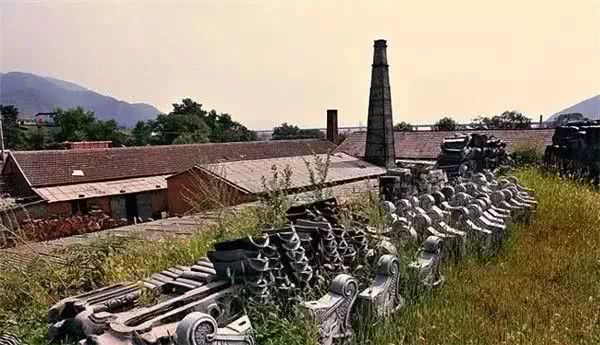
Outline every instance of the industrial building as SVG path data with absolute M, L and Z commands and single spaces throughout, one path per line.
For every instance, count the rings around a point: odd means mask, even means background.
M 336 145 L 326 140 L 291 140 L 274 142 L 273 141 L 156 146 L 117 148 L 87 148 L 91 145 L 74 145 L 77 149 L 37 151 L 22 151 L 10 152 L 2 169 L 1 176 L 5 191 L 18 200 L 35 204 L 34 218 L 39 218 L 87 213 L 92 208 L 100 209 L 114 218 L 135 218 L 140 219 L 159 218 L 162 212 L 168 212 L 167 177 L 197 165 L 320 154 L 333 151 Z

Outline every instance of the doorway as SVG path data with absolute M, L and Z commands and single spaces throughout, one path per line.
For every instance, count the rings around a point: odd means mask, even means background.
M 126 218 L 131 221 L 138 216 L 137 203 L 137 199 L 135 194 L 131 194 L 126 196 L 125 197 L 125 204 Z

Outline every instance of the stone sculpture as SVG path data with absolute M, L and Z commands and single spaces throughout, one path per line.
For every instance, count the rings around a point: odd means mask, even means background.
M 199 312 L 193 312 L 184 317 L 182 321 L 178 323 L 176 330 L 176 345 L 254 345 L 254 341 L 250 321 L 247 316 L 243 316 L 223 328 L 219 328 L 216 320 L 211 315 Z
M 301 303 L 300 306 L 305 309 L 313 320 L 317 323 L 319 331 L 319 345 L 347 344 L 351 344 L 352 332 L 350 321 L 350 314 L 358 292 L 358 282 L 351 276 L 346 274 L 342 274 L 335 277 L 330 286 L 330 292 L 325 295 L 317 301 L 310 301 Z
M 22 343 L 21 341 L 16 335 L 8 333 L 0 333 L 0 345 L 21 345 Z
M 397 257 L 390 255 L 384 255 L 379 258 L 377 265 L 377 273 L 373 282 L 369 287 L 361 292 L 358 296 L 359 300 L 367 306 L 367 311 L 382 319 L 390 314 L 399 310 L 403 307 L 405 302 L 400 293 L 400 263 Z
M 442 240 L 435 236 L 430 236 L 425 241 L 417 259 L 417 260 L 410 264 L 409 268 L 412 272 L 413 276 L 418 287 L 423 287 L 427 289 L 432 289 L 441 285 L 445 280 L 440 271 L 442 258 L 443 254 L 442 249 Z

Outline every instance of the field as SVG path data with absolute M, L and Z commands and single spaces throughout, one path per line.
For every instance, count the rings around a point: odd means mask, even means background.
M 537 215 L 531 223 L 513 227 L 512 236 L 499 256 L 486 262 L 472 258 L 458 265 L 445 267 L 446 283 L 440 290 L 413 301 L 396 316 L 378 324 L 361 326 L 355 337 L 355 344 L 399 345 L 405 344 L 600 344 L 600 194 L 587 186 L 561 180 L 557 177 L 544 175 L 535 169 L 522 169 L 517 174 L 523 184 L 536 190 L 539 203 Z M 117 281 L 134 280 L 175 264 L 185 264 L 204 254 L 215 240 L 236 237 L 252 231 L 258 220 L 255 213 L 249 212 L 245 214 L 227 216 L 221 224 L 192 239 L 179 241 L 121 243 L 117 240 L 96 243 L 83 253 L 73 256 L 73 264 L 59 269 L 41 261 L 37 266 L 11 272 L 0 272 L 0 330 L 7 329 L 17 333 L 30 344 L 45 344 L 45 313 L 48 306 L 62 297 Z M 252 322 L 256 329 L 258 344 L 312 344 L 312 337 L 306 336 L 307 324 L 298 318 L 281 321 L 276 310 L 253 311 Z

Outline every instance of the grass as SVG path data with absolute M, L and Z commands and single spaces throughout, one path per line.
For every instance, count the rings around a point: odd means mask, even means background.
M 587 186 L 561 180 L 557 177 L 544 176 L 536 169 L 524 169 L 517 174 L 522 183 L 536 190 L 539 203 L 538 214 L 531 224 L 514 227 L 512 236 L 500 256 L 488 262 L 468 261 L 458 266 L 448 267 L 446 271 L 447 283 L 439 292 L 412 305 L 400 315 L 374 331 L 361 344 L 559 344 L 600 344 L 600 195 Z
M 424 344 L 600 344 L 600 195 L 587 186 L 542 175 L 537 169 L 524 169 L 517 173 L 522 183 L 536 190 L 539 202 L 538 215 L 532 223 L 513 227 L 512 236 L 499 256 L 489 261 L 470 259 L 458 265 L 446 267 L 446 283 L 441 289 L 412 302 L 396 316 L 360 328 L 355 337 L 355 343 L 379 345 Z M 45 344 L 45 317 L 48 306 L 60 299 L 82 291 L 120 281 L 133 281 L 176 264 L 189 264 L 205 254 L 215 241 L 237 237 L 253 232 L 259 222 L 256 211 L 243 210 L 241 214 L 227 214 L 220 224 L 190 239 L 178 240 L 120 242 L 114 238 L 91 244 L 83 251 L 73 251 L 71 265 L 60 267 L 41 261 L 21 271 L 0 272 L 0 330 L 7 329 L 17 333 L 29 344 Z M 314 330 L 295 312 L 289 313 L 287 320 L 281 318 L 281 312 L 274 307 L 259 307 L 248 310 L 260 344 L 308 345 L 314 343 Z M 366 199 L 355 206 L 365 215 L 372 213 L 371 201 Z

